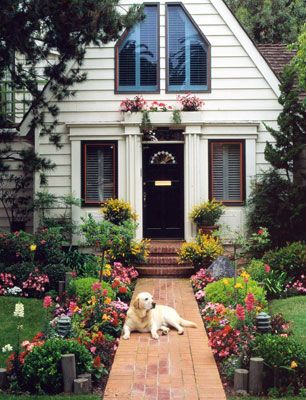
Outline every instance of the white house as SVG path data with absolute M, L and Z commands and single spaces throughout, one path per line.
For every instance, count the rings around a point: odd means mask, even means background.
M 102 47 L 88 46 L 83 67 L 89 78 L 75 87 L 77 95 L 60 103 L 59 129 L 62 134 L 64 146 L 59 151 L 36 131 L 35 138 L 36 151 L 52 160 L 58 166 L 50 173 L 47 190 L 58 195 L 72 193 L 83 200 L 83 207 L 73 209 L 74 221 L 89 213 L 97 213 L 101 202 L 107 198 L 117 196 L 130 202 L 139 217 L 138 237 L 189 239 L 195 232 L 188 215 L 193 205 L 213 197 L 224 202 L 227 209 L 221 221 L 236 229 L 243 230 L 245 202 L 250 192 L 250 184 L 255 175 L 268 166 L 264 158 L 265 142 L 271 139 L 263 123 L 276 127 L 276 120 L 281 108 L 277 100 L 279 80 L 267 62 L 222 0 L 187 0 L 180 2 L 144 2 L 147 18 L 128 32 L 123 32 L 119 41 Z M 149 103 L 155 100 L 178 108 L 177 95 L 193 92 L 206 103 L 202 111 L 182 112 L 182 124 L 173 126 L 172 112 L 155 112 L 150 114 L 153 127 L 157 132 L 158 141 L 145 141 L 140 130 L 141 115 L 120 113 L 120 101 L 141 94 Z M 27 118 L 22 124 L 22 131 L 27 134 Z M 36 177 L 35 191 L 42 190 Z M 122 5 L 128 7 L 130 3 L 123 1 Z

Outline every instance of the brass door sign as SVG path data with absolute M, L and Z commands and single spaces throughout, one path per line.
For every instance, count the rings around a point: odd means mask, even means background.
M 172 185 L 172 181 L 168 180 L 156 180 L 155 182 L 155 186 L 170 186 Z

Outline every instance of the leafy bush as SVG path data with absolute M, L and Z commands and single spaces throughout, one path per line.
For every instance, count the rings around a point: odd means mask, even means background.
M 84 278 L 80 278 L 71 280 L 69 286 L 69 294 L 78 297 L 81 303 L 86 303 L 94 294 L 92 287 L 93 284 L 98 282 L 97 278 L 90 277 L 86 277 Z M 110 285 L 106 282 L 102 282 L 102 289 L 106 289 L 107 291 L 107 297 L 114 299 L 114 293 Z
M 32 392 L 44 392 L 53 394 L 62 392 L 61 354 L 75 354 L 76 360 L 76 366 L 77 374 L 83 373 L 89 371 L 91 367 L 91 354 L 84 346 L 75 341 L 56 338 L 47 340 L 42 346 L 35 346 L 31 352 L 26 356 L 23 370 L 23 374 L 27 388 Z
M 31 261 L 32 257 L 30 249 L 30 245 L 35 242 L 34 241 L 33 235 L 27 233 L 22 231 L 11 233 L 0 233 L 0 259 L 4 266 L 9 266 L 20 262 Z
M 48 275 L 49 281 L 49 288 L 52 290 L 58 290 L 58 283 L 59 281 L 63 281 L 65 280 L 65 276 L 66 270 L 65 266 L 61 264 L 49 264 L 45 266 L 44 266 L 42 270 L 44 274 Z
M 72 270 L 76 272 L 77 276 L 82 277 L 90 276 L 94 277 L 98 275 L 98 258 L 93 254 L 89 254 L 81 253 L 78 249 L 74 248 L 75 249 L 70 249 L 65 253 L 64 258 L 62 262 L 66 267 L 67 269 Z
M 118 225 L 124 222 L 125 221 L 132 219 L 136 219 L 136 215 L 132 212 L 132 208 L 129 203 L 119 199 L 110 199 L 106 201 L 105 201 L 101 209 L 104 215 L 105 220 L 106 220 L 114 224 Z
M 266 277 L 268 273 L 268 271 L 265 267 L 265 263 L 261 260 L 257 259 L 252 259 L 245 269 L 250 275 L 252 279 L 258 282 L 263 282 Z
M 195 268 L 199 269 L 201 267 L 209 266 L 210 263 L 223 253 L 223 249 L 218 238 L 206 235 L 198 235 L 194 242 L 187 242 L 183 244 L 179 252 L 180 263 L 191 262 Z
M 268 334 L 258 335 L 253 344 L 252 355 L 262 357 L 265 363 L 274 373 L 274 380 L 277 379 L 277 387 L 280 382 L 284 387 L 287 384 L 292 383 L 296 380 L 305 383 L 306 373 L 306 351 L 302 344 L 298 343 L 292 336 L 287 337 L 278 335 Z
M 35 260 L 43 265 L 50 264 L 56 264 L 61 263 L 64 257 L 64 252 L 62 248 L 64 241 L 61 228 L 59 227 L 54 227 L 50 228 L 46 228 L 38 230 L 35 235 L 34 242 L 37 246 L 35 254 Z
M 251 233 L 258 230 L 260 226 L 266 227 L 270 234 L 273 245 L 282 245 L 288 241 L 301 240 L 306 237 L 306 225 L 304 221 L 306 220 L 306 188 L 298 187 L 282 177 L 276 171 L 267 171 L 260 176 L 254 184 L 248 201 L 247 222 Z
M 12 274 L 16 276 L 16 282 L 17 286 L 21 286 L 22 282 L 26 281 L 29 276 L 31 272 L 34 272 L 36 267 L 34 263 L 29 261 L 30 262 L 23 262 L 14 264 L 6 268 L 5 271 Z
M 249 258 L 256 258 L 258 259 L 262 257 L 265 252 L 271 248 L 271 242 L 270 235 L 266 227 L 260 227 L 256 232 L 251 234 L 247 239 L 243 241 L 242 246 L 242 255 Z
M 271 266 L 272 269 L 278 271 L 287 273 L 289 277 L 297 277 L 305 272 L 306 268 L 306 245 L 300 242 L 294 242 L 284 247 L 277 249 L 274 251 L 270 251 L 265 254 L 263 258 L 263 261 Z
M 286 273 L 273 270 L 271 270 L 267 277 L 263 281 L 265 289 L 266 289 L 267 293 L 267 297 L 270 299 L 274 298 L 278 298 L 282 296 L 287 283 L 288 283 L 288 278 Z
M 193 207 L 192 211 L 190 213 L 190 217 L 193 222 L 199 227 L 204 226 L 213 226 L 219 219 L 224 212 L 224 208 L 221 202 L 217 202 L 214 198 L 210 201 L 207 201 Z
M 266 296 L 265 290 L 259 286 L 257 282 L 250 279 L 246 283 L 243 277 L 237 277 L 236 287 L 234 287 L 234 278 L 227 278 L 208 284 L 205 289 L 205 298 L 207 302 L 217 303 L 221 303 L 227 305 L 244 304 L 244 300 L 247 294 L 247 293 L 251 293 L 255 296 L 256 305 L 264 309 L 267 305 Z

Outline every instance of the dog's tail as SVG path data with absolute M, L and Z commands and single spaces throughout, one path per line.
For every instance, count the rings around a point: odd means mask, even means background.
M 195 328 L 199 327 L 193 322 L 182 318 L 180 320 L 180 325 L 184 327 L 191 327 Z

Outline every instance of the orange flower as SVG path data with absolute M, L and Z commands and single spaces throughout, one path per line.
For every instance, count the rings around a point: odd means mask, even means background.
M 93 365 L 96 369 L 97 368 L 101 367 L 101 360 L 100 356 L 97 356 L 94 358 Z

